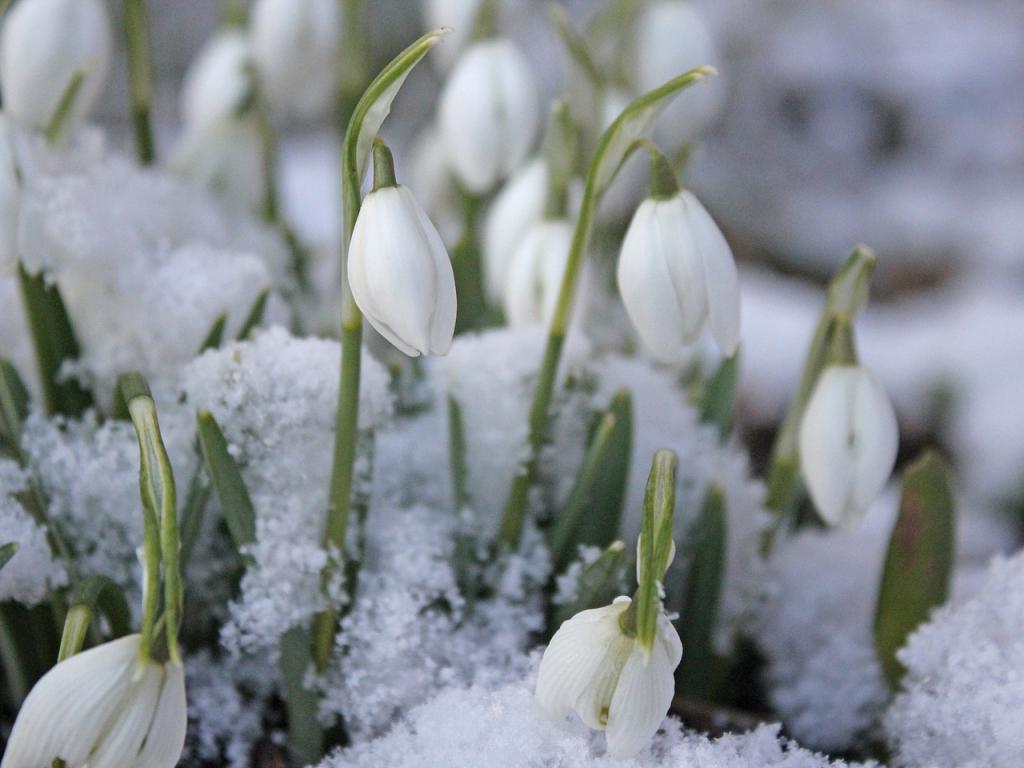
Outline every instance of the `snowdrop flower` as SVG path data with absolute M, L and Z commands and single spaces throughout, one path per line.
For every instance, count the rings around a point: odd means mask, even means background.
M 340 33 L 339 3 L 335 0 L 258 0 L 251 9 L 250 38 L 253 61 L 256 67 L 262 92 L 270 105 L 280 112 L 293 111 L 300 116 L 307 117 L 320 113 L 327 107 L 334 93 L 336 66 Z
M 619 759 L 632 757 L 644 747 L 657 731 L 670 706 L 674 691 L 674 671 L 682 658 L 682 647 L 678 634 L 664 613 L 659 614 L 656 634 L 652 648 L 644 648 L 637 639 L 623 632 L 621 620 L 633 601 L 622 595 L 609 606 L 583 611 L 561 625 L 545 651 L 540 665 L 535 696 L 541 708 L 553 718 L 563 718 L 574 710 L 590 728 L 605 730 L 609 755 Z
M 49 126 L 66 92 L 79 75 L 82 79 L 64 126 L 65 132 L 72 132 L 91 112 L 106 81 L 112 53 L 112 43 L 109 19 L 102 0 L 20 0 L 9 13 L 0 36 L 0 80 L 5 110 L 18 122 L 30 128 L 42 130 Z
M 534 324 L 547 324 L 551 321 L 557 302 L 567 262 L 573 236 L 573 227 L 568 219 L 543 219 L 529 230 L 516 250 L 508 271 L 508 281 L 505 293 L 505 307 L 507 320 L 510 326 L 518 326 Z
M 539 111 L 534 79 L 525 58 L 509 40 L 498 38 L 475 43 L 460 58 L 443 89 L 439 110 L 441 137 L 448 161 L 458 180 L 470 191 L 478 193 L 486 192 L 521 164 L 531 147 L 538 127 Z
M 181 176 L 205 188 L 237 210 L 254 211 L 263 202 L 265 183 L 262 167 L 262 146 L 258 128 L 252 118 L 226 118 L 202 130 L 189 131 L 183 136 L 170 161 L 170 167 Z
M 855 523 L 879 494 L 892 472 L 898 449 L 898 428 L 893 408 L 882 386 L 869 371 L 858 365 L 831 365 L 822 372 L 804 412 L 799 433 L 799 448 L 801 469 L 811 497 L 823 520 L 831 525 Z
M 666 198 L 649 197 L 637 209 L 624 239 L 617 270 L 618 285 L 626 310 L 643 341 L 659 359 L 670 361 L 677 358 L 681 347 L 696 341 L 706 321 L 719 348 L 725 355 L 731 355 L 739 343 L 740 301 L 737 271 L 730 247 L 710 215 L 692 194 L 684 190 Z
M 549 175 L 546 162 L 538 157 L 524 166 L 515 173 L 496 196 L 489 211 L 484 225 L 483 242 L 485 286 L 491 303 L 500 304 L 505 294 L 510 266 L 519 245 L 530 228 L 542 219 L 545 209 Z
M 192 133 L 204 131 L 232 119 L 237 119 L 252 95 L 253 87 L 249 71 L 251 61 L 248 42 L 241 30 L 229 29 L 220 32 L 207 42 L 187 71 L 184 79 L 181 96 L 181 108 L 186 132 Z
M 0 768 L 49 768 L 58 757 L 69 768 L 174 768 L 183 750 L 187 721 L 184 671 L 179 664 L 138 661 L 140 635 L 130 635 L 82 652 L 56 665 L 33 688 L 19 712 Z
M 374 328 L 398 349 L 409 356 L 446 354 L 452 344 L 457 308 L 454 274 L 447 251 L 435 227 L 407 187 L 395 184 L 390 153 L 381 143 L 375 146 L 375 188 L 363 201 L 354 229 L 348 253 L 348 277 L 355 302 Z
M 636 84 L 640 93 L 646 92 L 695 67 L 720 64 L 719 52 L 712 33 L 697 7 L 687 0 L 661 0 L 650 5 L 640 18 L 637 27 L 636 50 L 642 53 L 637 57 Z M 719 77 L 715 82 L 691 91 L 668 106 L 659 122 L 658 138 L 674 145 L 691 138 L 718 115 L 723 101 L 723 91 Z

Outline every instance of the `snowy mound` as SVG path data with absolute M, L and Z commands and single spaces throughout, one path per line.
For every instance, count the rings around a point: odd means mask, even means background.
M 42 601 L 51 590 L 64 585 L 67 577 L 63 563 L 54 558 L 48 543 L 45 530 L 20 504 L 16 496 L 26 490 L 26 475 L 14 462 L 0 459 L 0 547 L 15 543 L 18 548 L 13 557 L 0 568 L 0 601 L 16 600 L 30 606 Z

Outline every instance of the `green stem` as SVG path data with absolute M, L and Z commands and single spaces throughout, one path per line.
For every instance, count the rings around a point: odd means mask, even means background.
M 151 114 L 153 87 L 153 68 L 151 54 L 148 12 L 145 0 L 123 0 L 124 28 L 128 66 L 128 71 L 136 149 L 139 161 L 144 165 L 151 165 L 155 160 L 155 143 L 153 133 Z
M 62 95 L 51 119 L 45 130 L 44 134 L 48 145 L 52 147 L 57 145 L 62 138 L 70 115 L 85 78 L 85 72 L 81 70 L 75 73 Z

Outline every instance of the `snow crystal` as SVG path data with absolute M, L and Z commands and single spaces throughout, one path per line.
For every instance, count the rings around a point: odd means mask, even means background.
M 183 378 L 189 406 L 212 411 L 241 467 L 256 513 L 256 539 L 248 553 L 254 561 L 242 580 L 240 598 L 231 605 L 231 619 L 223 628 L 222 639 L 229 648 L 251 650 L 276 648 L 277 640 L 287 629 L 304 624 L 321 606 L 319 575 L 328 558 L 322 539 L 333 447 L 341 347 L 334 341 L 292 338 L 284 329 L 274 328 L 249 341 L 205 353 L 187 366 Z M 391 403 L 386 373 L 379 364 L 364 355 L 360 405 L 360 427 L 365 430 L 381 425 L 390 415 Z M 364 444 L 359 462 L 365 469 L 369 458 Z
M 42 601 L 51 590 L 66 584 L 67 576 L 63 563 L 52 554 L 44 528 L 23 508 L 15 496 L 27 490 L 27 476 L 13 461 L 0 459 L 0 547 L 13 542 L 19 546 L 15 554 L 6 564 L 0 567 L 0 601 L 15 600 L 31 606 Z
M 766 676 L 772 705 L 796 738 L 819 749 L 846 749 L 870 737 L 890 696 L 875 654 L 872 630 L 880 576 L 897 506 L 896 493 L 889 493 L 879 500 L 856 529 L 806 530 L 778 543 L 768 567 L 764 585 L 764 599 L 753 626 L 754 636 L 767 661 Z M 969 507 L 958 515 L 958 559 L 953 591 L 955 599 L 969 593 L 983 564 L 1011 540 L 1007 527 L 991 517 L 971 512 Z
M 984 768 L 1019 765 L 1024 755 L 1024 641 L 1020 638 L 1024 621 L 1024 553 L 1009 559 L 995 559 L 984 583 L 971 600 L 939 610 L 928 623 L 913 633 L 897 658 L 909 669 L 902 688 L 887 714 L 885 724 L 898 763 L 909 768 Z
M 386 765 L 392 768 L 529 768 L 544 766 L 563 768 L 633 768 L 663 766 L 707 768 L 854 768 L 853 764 L 827 760 L 780 739 L 778 725 L 766 725 L 746 734 L 730 735 L 714 740 L 684 731 L 676 721 L 668 718 L 650 746 L 633 760 L 614 760 L 604 754 L 603 736 L 585 727 L 578 719 L 555 722 L 540 712 L 533 699 L 533 681 L 529 676 L 496 689 L 479 686 L 447 688 L 427 703 L 410 711 L 406 719 L 382 738 L 345 749 L 324 760 L 318 768 L 375 768 Z
M 69 152 L 57 156 L 38 144 L 25 153 L 21 210 L 17 237 L 20 258 L 30 272 L 43 271 L 59 284 L 83 350 L 83 369 L 101 397 L 109 397 L 117 375 L 127 370 L 139 370 L 151 378 L 168 375 L 194 355 L 220 313 L 228 316 L 227 335 L 236 333 L 262 290 L 288 285 L 286 249 L 278 237 L 248 217 L 230 214 L 208 197 L 161 171 L 139 168 L 122 155 L 105 150 L 101 134 L 86 132 Z M 271 317 L 284 315 L 279 300 L 274 297 L 268 310 Z M 0 314 L 19 311 L 15 303 L 3 303 Z

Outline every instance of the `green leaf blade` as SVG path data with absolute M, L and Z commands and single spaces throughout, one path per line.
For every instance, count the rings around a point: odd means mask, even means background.
M 255 514 L 251 499 L 237 463 L 228 450 L 228 444 L 213 414 L 205 410 L 198 413 L 197 420 L 198 432 L 206 467 L 214 489 L 218 498 L 234 543 L 240 551 L 255 540 Z

